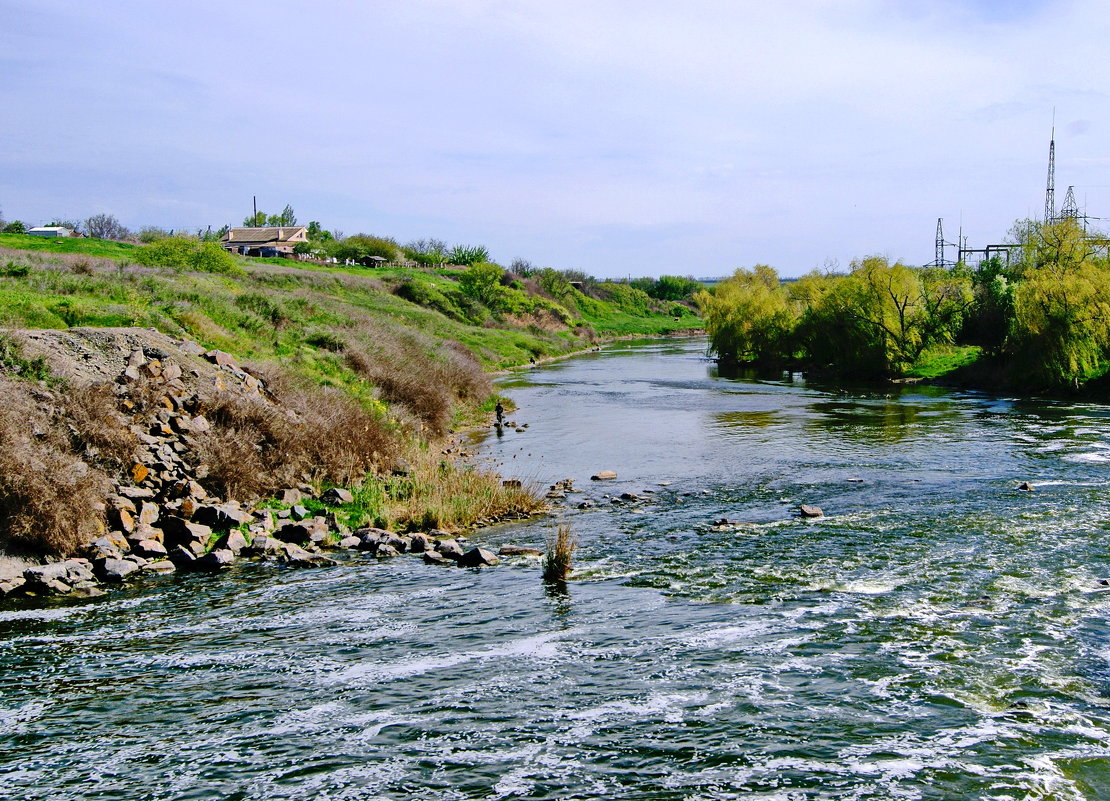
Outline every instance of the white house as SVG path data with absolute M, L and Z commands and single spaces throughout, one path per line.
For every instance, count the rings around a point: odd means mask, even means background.
M 60 226 L 42 226 L 32 228 L 26 231 L 27 234 L 32 235 L 53 238 L 64 238 L 73 236 L 74 232 L 70 229 Z

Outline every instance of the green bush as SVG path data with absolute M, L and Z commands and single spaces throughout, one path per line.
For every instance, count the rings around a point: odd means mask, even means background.
M 231 273 L 242 272 L 236 264 L 235 259 L 216 242 L 202 242 L 196 239 L 181 237 L 169 237 L 140 248 L 135 251 L 134 258 L 137 263 L 148 266 L 163 266 L 214 273 Z

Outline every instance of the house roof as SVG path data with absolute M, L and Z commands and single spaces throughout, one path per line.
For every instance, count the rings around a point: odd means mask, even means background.
M 253 244 L 272 243 L 277 244 L 289 242 L 305 241 L 307 237 L 307 228 L 303 226 L 291 226 L 287 227 L 250 227 L 230 228 L 225 239 L 226 243 L 244 245 Z

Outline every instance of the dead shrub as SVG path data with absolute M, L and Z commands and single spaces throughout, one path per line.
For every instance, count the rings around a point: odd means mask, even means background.
M 70 424 L 71 444 L 76 453 L 82 454 L 88 461 L 113 469 L 124 467 L 134 459 L 137 437 L 128 429 L 128 422 L 119 411 L 116 393 L 110 384 L 98 383 L 72 387 L 60 397 L 64 413 Z
M 102 503 L 110 488 L 108 476 L 75 456 L 65 430 L 51 410 L 36 402 L 31 395 L 32 385 L 0 377 L 0 392 L 6 401 L 0 407 L 0 544 L 5 550 L 40 555 L 63 555 L 73 552 L 78 546 L 95 538 L 103 523 Z
M 226 497 L 257 497 L 304 480 L 345 485 L 359 481 L 368 472 L 388 461 L 396 452 L 396 441 L 383 421 L 342 392 L 297 381 L 276 370 L 253 369 L 264 381 L 272 400 L 230 393 L 218 393 L 204 400 L 205 415 L 211 424 L 211 430 L 197 439 L 198 457 L 209 466 L 208 488 Z
M 349 365 L 377 388 L 383 400 L 400 406 L 419 419 L 433 436 L 441 436 L 448 430 L 455 404 L 460 400 L 475 401 L 488 397 L 492 391 L 492 384 L 471 352 L 460 343 L 452 342 L 430 349 L 422 342 L 401 339 L 378 347 L 372 351 L 356 345 L 348 345 L 345 354 Z

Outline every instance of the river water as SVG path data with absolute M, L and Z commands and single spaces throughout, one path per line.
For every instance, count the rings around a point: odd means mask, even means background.
M 491 569 L 437 568 L 407 557 L 381 563 L 355 557 L 336 568 L 297 570 L 251 564 L 225 574 L 157 580 L 93 601 L 0 609 L 0 797 L 16 799 L 814 799 L 1105 799 L 1110 797 L 1110 597 L 1107 546 L 1110 511 L 1110 410 L 1100 405 L 1020 400 L 930 388 L 846 391 L 813 384 L 722 379 L 704 357 L 704 340 L 626 344 L 511 376 L 502 385 L 521 408 L 509 416 L 528 428 L 476 436 L 474 447 L 507 474 L 545 484 L 570 476 L 581 489 L 555 517 L 481 532 L 483 543 L 540 544 L 558 521 L 569 523 L 582 542 L 566 593 L 542 585 L 537 562 L 520 557 Z M 795 515 L 801 502 L 822 506 L 827 516 L 809 521 Z M 618 471 L 613 483 L 587 480 L 602 468 Z M 628 492 L 641 497 L 617 505 L 608 497 Z

